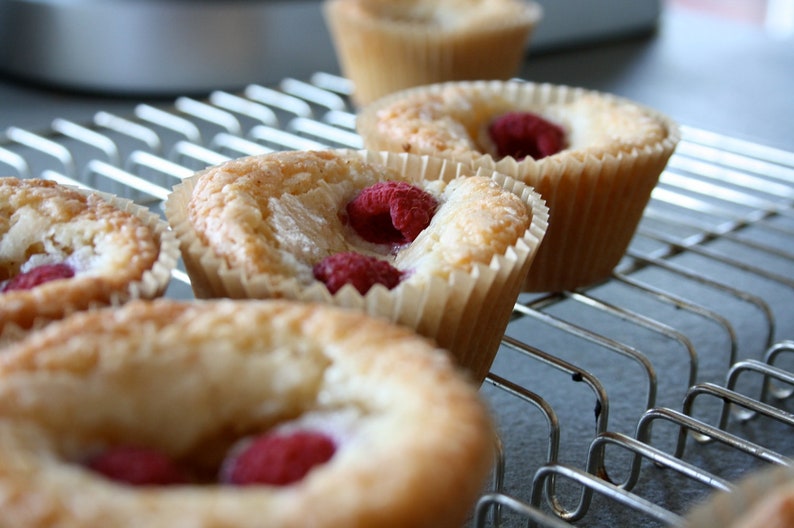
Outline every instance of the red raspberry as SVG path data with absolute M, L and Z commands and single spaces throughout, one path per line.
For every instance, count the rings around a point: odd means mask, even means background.
M 289 434 L 266 434 L 256 438 L 238 454 L 232 456 L 223 466 L 221 480 L 227 484 L 244 485 L 263 484 L 284 486 L 300 480 L 314 467 L 328 461 L 335 453 L 336 447 L 333 441 L 325 435 L 317 432 L 300 431 Z
M 375 284 L 381 284 L 391 289 L 398 285 L 402 277 L 402 273 L 388 262 L 373 257 L 351 252 L 332 254 L 314 266 L 313 271 L 314 277 L 325 284 L 331 293 L 335 293 L 346 284 L 351 283 L 363 296 Z
M 2 292 L 6 292 L 14 290 L 28 290 L 47 282 L 58 279 L 70 278 L 74 276 L 75 272 L 68 264 L 62 263 L 57 264 L 48 264 L 35 267 L 24 273 L 20 273 L 7 282 L 2 288 Z
M 109 449 L 90 460 L 86 465 L 90 469 L 112 480 L 128 484 L 140 486 L 153 485 L 167 485 L 184 483 L 188 481 L 187 477 L 168 456 L 158 451 L 151 449 L 126 446 L 120 446 Z
M 489 134 L 496 146 L 498 157 L 512 156 L 517 160 L 521 160 L 528 156 L 534 159 L 540 159 L 558 152 L 565 148 L 566 144 L 565 132 L 561 127 L 535 114 L 524 112 L 512 112 L 501 116 L 493 121 L 489 128 Z
M 347 205 L 347 212 L 350 224 L 361 237 L 370 242 L 387 244 L 391 243 L 402 244 L 413 241 L 429 224 L 438 204 L 435 198 L 423 190 L 406 182 L 389 181 L 377 183 L 364 189 Z

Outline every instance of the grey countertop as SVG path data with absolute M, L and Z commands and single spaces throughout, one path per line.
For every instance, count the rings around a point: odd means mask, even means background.
M 794 148 L 794 35 L 776 36 L 759 27 L 680 9 L 664 11 L 656 33 L 648 38 L 535 57 L 529 56 L 523 75 L 530 80 L 579 85 L 619 94 L 656 108 L 683 123 L 789 150 Z
M 663 10 L 657 30 L 652 34 L 566 50 L 533 54 L 530 48 L 521 76 L 534 81 L 574 85 L 616 93 L 656 108 L 685 124 L 746 139 L 789 150 L 794 149 L 794 36 L 782 37 L 765 32 L 763 28 L 681 9 Z M 129 96 L 121 97 L 71 92 L 51 87 L 31 85 L 15 79 L 0 77 L 0 131 L 11 125 L 37 129 L 46 128 L 54 117 L 63 117 L 79 121 L 88 119 L 97 110 L 125 112 L 141 100 Z M 170 95 L 154 100 L 147 98 L 147 102 L 170 102 Z M 329 64 L 327 71 L 334 74 L 338 71 L 336 64 Z

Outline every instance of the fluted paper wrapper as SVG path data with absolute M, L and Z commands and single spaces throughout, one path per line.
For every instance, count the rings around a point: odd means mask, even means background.
M 625 253 L 640 221 L 648 201 L 669 156 L 669 152 L 660 147 L 649 152 L 622 153 L 615 155 L 561 158 L 553 162 L 541 165 L 518 163 L 494 163 L 489 159 L 477 160 L 476 165 L 494 166 L 535 187 L 550 207 L 550 225 L 547 235 L 524 285 L 525 291 L 555 291 L 570 290 L 596 283 L 609 277 Z
M 641 107 L 667 129 L 668 134 L 663 140 L 641 145 L 617 144 L 609 148 L 591 148 L 565 151 L 539 160 L 528 158 L 518 161 L 511 157 L 496 160 L 490 155 L 472 149 L 465 152 L 440 150 L 429 140 L 424 146 L 411 145 L 411 152 L 445 157 L 474 166 L 504 173 L 534 188 L 545 201 L 550 213 L 549 227 L 523 287 L 528 292 L 562 291 L 587 286 L 608 278 L 625 253 L 641 219 L 652 192 L 680 138 L 679 126 L 667 117 L 651 109 Z M 542 109 L 543 105 L 570 102 L 591 92 L 579 88 L 524 82 L 453 82 L 465 90 L 484 91 L 512 104 L 517 111 L 523 108 Z M 405 98 L 419 99 L 444 89 L 447 83 L 411 89 L 385 97 L 366 107 L 358 116 L 357 127 L 363 139 L 365 148 L 398 151 L 403 150 L 405 143 L 380 132 L 377 117 L 379 110 Z M 596 94 L 601 97 L 621 100 L 608 94 Z M 498 116 L 483 114 L 479 119 L 490 119 Z
M 794 468 L 785 466 L 775 466 L 758 470 L 740 480 L 733 490 L 715 492 L 702 503 L 696 506 L 686 515 L 682 526 L 686 528 L 788 528 L 794 525 Z
M 531 33 L 542 17 L 542 10 L 538 4 L 531 2 L 519 4 L 508 15 L 485 20 L 460 28 L 443 29 L 437 25 L 412 21 L 399 21 L 365 11 L 360 7 L 367 0 L 328 0 L 324 5 L 324 16 L 332 38 L 342 73 L 353 82 L 353 101 L 359 105 L 365 105 L 384 95 L 409 87 L 454 80 L 493 79 L 507 79 L 517 74 Z
M 521 197 L 533 214 L 530 228 L 503 254 L 495 254 L 488 264 L 474 264 L 471 270 L 454 271 L 447 277 L 428 275 L 425 281 L 415 282 L 407 281 L 391 290 L 376 284 L 364 296 L 348 284 L 332 295 L 319 280 L 303 286 L 294 278 L 264 274 L 248 277 L 240 270 L 232 269 L 198 238 L 187 217 L 188 204 L 198 175 L 185 180 L 176 187 L 166 203 L 166 214 L 180 241 L 183 259 L 197 298 L 225 297 L 236 298 L 283 298 L 311 302 L 321 302 L 361 311 L 414 329 L 417 333 L 435 340 L 438 345 L 450 351 L 459 364 L 470 372 L 473 379 L 480 383 L 487 374 L 497 351 L 525 277 L 547 228 L 548 211 L 543 201 L 531 187 L 499 173 L 482 170 L 478 174 L 490 177 L 500 185 Z M 448 181 L 453 178 L 475 174 L 465 166 L 437 158 L 383 152 L 359 151 L 367 162 L 383 164 L 395 169 L 409 181 L 444 179 Z
M 20 303 L 16 306 L 4 305 L 8 317 L 0 321 L 0 347 L 17 340 L 45 326 L 51 322 L 65 317 L 74 312 L 120 305 L 135 299 L 152 299 L 162 296 L 170 283 L 171 273 L 176 267 L 180 255 L 178 241 L 166 222 L 158 215 L 146 208 L 126 199 L 108 193 L 76 188 L 79 192 L 98 195 L 115 208 L 129 213 L 140 219 L 147 228 L 152 232 L 159 247 L 158 256 L 149 269 L 145 270 L 141 276 L 127 283 L 113 287 L 101 277 L 82 282 L 79 289 L 75 288 L 56 301 L 50 296 L 38 296 L 43 290 L 35 288 L 30 291 L 33 296 L 31 301 Z M 5 298 L 4 303 L 11 302 Z

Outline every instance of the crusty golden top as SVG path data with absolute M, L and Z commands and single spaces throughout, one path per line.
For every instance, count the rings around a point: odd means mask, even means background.
M 354 312 L 322 305 L 281 301 L 160 301 L 134 301 L 121 308 L 83 312 L 53 324 L 11 347 L 0 358 L 0 526 L 109 526 L 278 527 L 459 526 L 479 493 L 493 461 L 493 432 L 490 418 L 475 388 L 453 365 L 446 354 L 409 330 Z M 81 458 L 110 444 L 144 445 L 197 465 L 217 465 L 232 443 L 244 435 L 290 426 L 316 428 L 334 437 L 339 446 L 332 460 L 289 487 L 252 486 L 244 489 L 209 484 L 156 488 L 139 488 L 116 484 L 79 466 Z
M 283 152 L 232 161 L 198 174 L 189 204 L 189 219 L 199 238 L 233 268 L 243 268 L 250 276 L 263 273 L 293 277 L 305 284 L 313 282 L 312 266 L 331 254 L 347 251 L 379 256 L 390 261 L 398 268 L 412 273 L 407 281 L 420 281 L 428 275 L 446 276 L 453 270 L 468 271 L 476 261 L 488 265 L 495 254 L 501 254 L 525 234 L 531 223 L 531 210 L 516 194 L 503 189 L 487 177 L 461 177 L 448 182 L 436 179 L 422 179 L 421 175 L 401 172 L 375 163 L 365 162 L 358 153 L 333 151 Z M 364 241 L 344 221 L 345 206 L 360 190 L 377 182 L 387 180 L 409 181 L 434 195 L 441 202 L 432 222 L 415 241 L 396 252 L 389 246 L 377 245 Z
M 113 293 L 125 288 L 131 281 L 138 280 L 157 261 L 160 249 L 158 234 L 140 218 L 96 193 L 88 193 L 47 180 L 0 178 L 0 284 L 20 273 L 44 264 L 67 263 L 75 272 L 75 277 L 45 283 L 32 290 L 15 290 L 0 294 L 0 325 L 11 320 L 23 325 L 30 322 L 35 310 L 44 309 L 53 313 L 64 306 L 80 307 L 93 300 L 106 301 Z
M 562 127 L 566 131 L 568 147 L 556 156 L 573 153 L 617 154 L 659 143 L 670 135 L 667 124 L 654 113 L 637 104 L 605 94 L 559 87 L 559 93 L 554 93 L 555 87 L 510 81 L 506 82 L 464 82 L 440 84 L 427 88 L 419 88 L 388 96 L 362 110 L 357 122 L 366 147 L 377 150 L 405 151 L 420 154 L 437 154 L 455 157 L 472 154 L 497 156 L 487 137 L 487 128 L 492 120 L 510 111 L 523 111 L 535 113 Z
M 30 261 L 69 261 L 80 274 L 95 275 L 109 274 L 108 280 L 116 280 L 118 274 L 127 275 L 140 266 L 147 268 L 156 257 L 157 249 L 153 235 L 137 217 L 115 207 L 96 194 L 88 194 L 44 180 L 23 180 L 12 178 L 0 178 L 0 272 L 10 277 Z

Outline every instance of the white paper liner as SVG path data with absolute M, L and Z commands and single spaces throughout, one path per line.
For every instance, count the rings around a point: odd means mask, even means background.
M 363 297 L 352 285 L 346 285 L 333 296 L 319 280 L 305 286 L 290 278 L 275 278 L 263 273 L 249 278 L 240 270 L 230 268 L 225 260 L 215 256 L 212 249 L 203 244 L 188 221 L 186 212 L 197 176 L 186 179 L 176 187 L 166 203 L 166 215 L 180 241 L 183 259 L 197 297 L 263 298 L 285 298 L 309 302 L 322 302 L 357 310 L 409 327 L 451 352 L 460 364 L 468 369 L 476 381 L 481 382 L 487 373 L 497 351 L 519 291 L 548 225 L 548 210 L 540 196 L 530 187 L 504 175 L 480 170 L 480 175 L 489 175 L 500 185 L 521 197 L 533 213 L 530 227 L 519 240 L 502 255 L 494 255 L 489 264 L 475 264 L 470 271 L 451 272 L 450 277 L 430 276 L 422 283 L 405 282 L 393 290 L 375 284 Z M 413 179 L 450 179 L 471 174 L 464 165 L 433 157 L 370 151 L 343 151 L 358 155 L 368 162 L 384 164 Z
M 34 300 L 20 305 L 18 311 L 19 317 L 0 322 L 0 347 L 17 340 L 45 326 L 52 321 L 65 317 L 74 312 L 120 305 L 134 299 L 152 299 L 162 296 L 167 288 L 180 256 L 178 240 L 168 225 L 162 218 L 145 207 L 123 198 L 107 193 L 74 187 L 65 186 L 84 194 L 94 194 L 99 196 L 115 208 L 127 212 L 141 220 L 152 233 L 158 244 L 158 255 L 152 266 L 139 277 L 116 289 L 109 290 L 102 277 L 98 277 L 89 284 L 96 289 L 85 292 L 85 296 L 77 295 L 56 305 L 51 296 L 42 295 L 43 289 L 31 289 Z
M 540 160 L 527 159 L 518 161 L 511 157 L 495 160 L 491 155 L 469 149 L 442 150 L 432 138 L 420 144 L 418 140 L 410 145 L 411 153 L 441 156 L 509 175 L 533 187 L 545 200 L 550 212 L 549 228 L 524 285 L 523 290 L 536 292 L 569 290 L 589 285 L 608 278 L 625 253 L 661 173 L 680 139 L 678 125 L 662 114 L 626 100 L 665 127 L 668 133 L 662 140 L 643 144 L 624 143 L 577 150 L 567 150 Z M 437 94 L 454 85 L 464 92 L 493 94 L 494 98 L 507 101 L 517 109 L 541 109 L 546 105 L 572 102 L 586 95 L 593 95 L 618 102 L 625 101 L 617 97 L 573 87 L 515 81 L 475 81 L 470 82 L 445 83 L 409 89 L 387 96 L 364 108 L 357 117 L 357 128 L 363 139 L 365 148 L 401 151 L 406 148 L 406 141 L 380 130 L 378 112 L 398 101 L 420 100 L 431 94 Z M 490 114 L 480 109 L 471 109 L 469 119 L 489 120 L 506 111 Z M 466 126 L 477 127 L 469 121 Z
M 101 196 L 114 206 L 139 218 L 153 233 L 159 245 L 159 251 L 158 256 L 150 269 L 146 270 L 140 278 L 129 283 L 126 288 L 112 293 L 108 304 L 117 305 L 136 299 L 153 299 L 162 296 L 170 283 L 171 275 L 175 268 L 180 257 L 179 242 L 166 221 L 146 207 L 137 204 L 130 200 L 106 193 L 90 191 Z
M 542 8 L 535 2 L 517 2 L 514 9 L 502 17 L 496 17 L 455 29 L 442 29 L 435 25 L 397 21 L 368 13 L 357 5 L 363 0 L 329 0 L 324 5 L 324 16 L 333 40 L 337 56 L 343 75 L 353 81 L 354 89 L 353 98 L 357 105 L 367 104 L 382 96 L 405 88 L 452 80 L 479 79 L 507 79 L 517 74 L 530 35 L 542 17 Z

